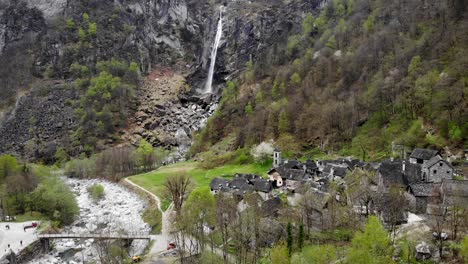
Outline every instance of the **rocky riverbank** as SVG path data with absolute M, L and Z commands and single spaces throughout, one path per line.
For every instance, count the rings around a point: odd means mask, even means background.
M 66 181 L 76 195 L 78 204 L 80 208 L 80 213 L 78 218 L 72 225 L 65 228 L 61 233 L 82 234 L 101 234 L 132 233 L 149 234 L 150 228 L 142 219 L 141 215 L 146 205 L 137 194 L 130 191 L 118 184 L 100 180 L 87 180 L 67 179 Z M 71 239 L 55 240 L 53 248 L 47 255 L 41 255 L 27 263 L 32 264 L 66 263 L 73 264 L 93 262 L 102 263 L 99 258 L 102 257 L 103 243 L 97 243 L 92 239 L 85 240 Z M 105 193 L 104 199 L 94 202 L 88 193 L 87 188 L 96 183 L 100 184 L 104 187 Z M 129 248 L 129 255 L 137 255 L 142 253 L 148 244 L 148 241 L 138 240 L 134 240 Z

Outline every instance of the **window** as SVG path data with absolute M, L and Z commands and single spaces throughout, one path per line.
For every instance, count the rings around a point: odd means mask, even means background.
M 447 174 L 450 174 L 450 171 L 447 171 Z
M 440 161 L 439 166 L 443 166 L 443 163 L 441 162 Z
M 433 170 L 433 173 L 436 174 L 437 172 L 437 170 Z

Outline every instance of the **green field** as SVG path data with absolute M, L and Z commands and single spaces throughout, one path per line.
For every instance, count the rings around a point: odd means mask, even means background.
M 164 166 L 154 171 L 129 177 L 131 181 L 141 186 L 160 197 L 164 199 L 164 185 L 165 179 L 170 176 L 185 173 L 189 175 L 192 181 L 191 186 L 193 187 L 204 186 L 208 186 L 213 178 L 220 177 L 230 178 L 237 173 L 250 173 L 265 176 L 267 171 L 270 167 L 270 164 L 263 165 L 259 164 L 233 165 L 227 165 L 211 169 L 205 169 L 199 168 L 197 162 L 180 162 L 172 165 Z

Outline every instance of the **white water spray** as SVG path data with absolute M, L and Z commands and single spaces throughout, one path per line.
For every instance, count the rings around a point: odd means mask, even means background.
M 217 27 L 217 32 L 215 38 L 215 39 L 211 52 L 210 65 L 207 82 L 206 82 L 205 86 L 204 93 L 211 93 L 213 92 L 212 88 L 212 84 L 214 72 L 214 68 L 215 66 L 218 47 L 222 36 L 223 22 L 223 16 L 224 6 L 220 7 L 219 15 L 219 19 Z

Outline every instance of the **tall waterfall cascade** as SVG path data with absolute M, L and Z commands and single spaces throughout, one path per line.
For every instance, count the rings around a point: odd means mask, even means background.
M 211 52 L 210 62 L 210 66 L 207 79 L 204 90 L 204 93 L 213 93 L 212 84 L 217 53 L 218 47 L 222 36 L 223 24 L 223 18 L 224 6 L 221 6 L 219 12 L 219 18 L 218 22 L 216 35 L 214 41 Z

